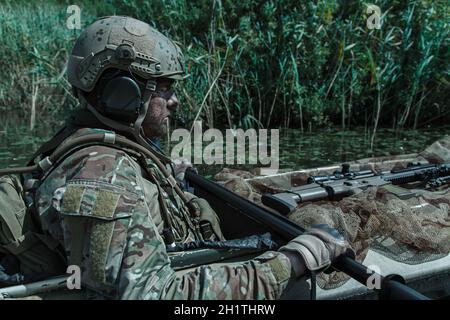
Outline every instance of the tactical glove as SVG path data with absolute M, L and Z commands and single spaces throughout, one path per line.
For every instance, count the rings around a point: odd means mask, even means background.
M 303 234 L 297 237 L 284 246 L 280 248 L 280 252 L 284 253 L 290 259 L 295 275 L 300 276 L 304 274 L 304 268 L 316 272 L 325 270 L 331 265 L 333 261 L 342 255 L 346 255 L 354 258 L 355 254 L 347 241 L 334 229 L 326 225 L 322 224 L 309 229 Z

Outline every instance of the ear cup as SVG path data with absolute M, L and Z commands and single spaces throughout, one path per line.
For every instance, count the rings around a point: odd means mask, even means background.
M 137 118 L 141 104 L 141 90 L 137 83 L 132 79 L 125 76 L 121 76 L 108 81 L 103 90 L 101 97 L 101 103 L 104 109 L 104 111 L 109 117 L 114 118 L 120 121 L 133 121 Z

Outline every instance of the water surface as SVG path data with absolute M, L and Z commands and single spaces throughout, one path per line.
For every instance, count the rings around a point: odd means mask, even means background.
M 299 169 L 349 161 L 356 159 L 377 156 L 396 155 L 419 152 L 436 140 L 450 133 L 450 127 L 445 128 L 430 128 L 423 130 L 405 130 L 401 132 L 395 132 L 394 130 L 380 129 L 377 134 L 375 141 L 374 148 L 370 150 L 370 136 L 363 128 L 346 131 L 332 130 L 327 130 L 311 133 L 302 133 L 298 130 L 290 129 L 280 131 L 280 169 Z M 27 121 L 17 117 L 7 116 L 0 119 L 0 168 L 21 166 L 26 164 L 29 158 L 38 147 L 50 138 L 62 124 L 60 120 L 51 120 L 39 122 L 34 130 L 30 130 Z M 200 172 L 208 175 L 219 171 L 223 167 L 219 165 L 199 165 Z M 254 166 L 248 165 L 234 166 L 248 170 Z

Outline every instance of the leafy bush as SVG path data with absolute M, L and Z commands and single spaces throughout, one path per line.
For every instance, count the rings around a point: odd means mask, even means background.
M 375 128 L 379 126 L 399 128 L 410 127 L 422 127 L 432 123 L 448 123 L 450 112 L 448 107 L 449 59 L 449 29 L 448 6 L 445 0 L 373 1 L 382 9 L 381 29 L 369 30 L 365 23 L 369 17 L 366 2 L 359 0 L 346 1 L 330 0 L 303 1 L 287 0 L 272 1 L 238 0 L 177 0 L 127 1 L 109 0 L 104 2 L 78 1 L 82 9 L 82 24 L 86 26 L 100 16 L 116 14 L 132 16 L 148 22 L 178 42 L 185 51 L 190 78 L 177 85 L 183 106 L 191 121 L 199 117 L 212 127 L 237 127 L 278 126 L 300 128 L 305 131 L 335 124 L 346 128 L 359 125 Z M 44 81 L 38 95 L 36 108 L 41 112 L 57 112 L 62 105 L 71 106 L 75 100 L 69 96 L 70 88 L 62 74 L 69 50 L 78 33 L 65 28 L 66 10 L 69 1 L 54 1 L 38 8 L 21 3 L 7 1 L 0 7 L 0 34 L 5 41 L 0 47 L 0 53 L 11 58 L 0 62 L 4 75 L 0 81 L 1 108 L 10 108 L 19 105 L 24 109 L 29 108 L 34 82 Z

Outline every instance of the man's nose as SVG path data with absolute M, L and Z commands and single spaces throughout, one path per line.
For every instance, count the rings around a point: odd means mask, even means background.
M 167 107 L 172 110 L 175 110 L 179 104 L 179 101 L 175 93 L 173 93 L 171 97 L 167 100 Z

